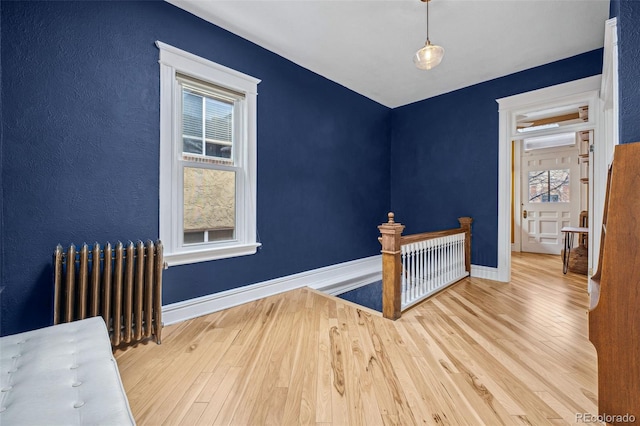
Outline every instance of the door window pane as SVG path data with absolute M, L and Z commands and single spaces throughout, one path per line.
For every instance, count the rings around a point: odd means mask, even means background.
M 552 170 L 530 171 L 528 175 L 529 189 L 529 202 L 536 203 L 559 202 L 570 202 L 570 173 L 569 169 L 561 169 L 559 170 Z
M 236 172 L 190 167 L 184 167 L 184 195 L 183 218 L 184 240 L 185 244 L 204 242 L 230 240 L 235 239 L 236 183 Z

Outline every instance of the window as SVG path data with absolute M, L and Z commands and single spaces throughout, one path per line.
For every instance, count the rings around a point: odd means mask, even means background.
M 256 116 L 257 86 L 259 80 L 157 41 L 160 52 L 160 139 L 160 237 L 165 247 L 165 259 L 170 266 L 256 253 L 259 244 L 256 240 Z
M 530 171 L 528 176 L 529 188 L 529 202 L 536 203 L 570 202 L 570 169 L 561 169 L 559 170 L 552 170 Z

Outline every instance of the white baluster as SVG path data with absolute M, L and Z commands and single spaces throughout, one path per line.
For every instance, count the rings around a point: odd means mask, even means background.
M 453 257 L 453 246 L 455 238 L 453 235 L 450 237 L 449 244 L 449 279 L 446 281 L 449 282 L 453 281 L 453 275 L 455 271 L 455 265 L 456 267 L 455 261 Z
M 464 251 L 465 243 L 465 234 L 462 234 L 459 242 L 460 260 L 459 271 L 460 269 L 460 276 L 464 275 L 465 271 L 465 249 Z
M 451 267 L 452 275 L 452 279 L 455 279 L 458 273 L 458 265 L 459 261 L 458 256 L 458 248 L 457 235 L 452 236 L 452 263 Z
M 438 263 L 439 265 L 437 270 L 438 274 L 438 278 L 436 288 L 437 289 L 441 288 L 443 276 L 444 260 L 444 247 L 442 243 L 442 239 L 439 239 L 438 250 Z
M 460 276 L 460 243 L 459 238 L 456 238 L 455 255 L 456 256 L 455 263 L 455 275 L 456 277 Z
M 412 252 L 411 247 L 409 244 L 407 247 L 407 263 L 406 276 L 407 284 L 406 295 L 407 303 L 410 303 L 412 299 L 412 281 L 411 266 Z
M 410 273 L 409 271 L 410 283 L 410 296 L 409 300 L 414 302 L 416 296 L 415 291 L 415 263 L 416 257 L 415 248 L 415 244 L 411 244 L 411 248 L 410 250 L 411 254 Z
M 417 297 L 422 297 L 422 243 L 418 242 L 416 245 L 417 254 L 418 260 L 417 258 L 416 277 L 416 291 Z
M 415 251 L 413 243 L 410 247 L 410 253 L 409 276 L 409 280 L 410 280 L 409 284 L 410 288 L 409 297 L 409 301 L 413 301 L 415 298 L 415 273 L 414 269 Z
M 415 298 L 414 289 L 414 262 L 415 254 L 413 245 L 409 245 L 409 253 L 410 257 L 409 261 L 408 278 L 408 303 L 412 302 Z
M 426 269 L 427 267 L 426 262 L 427 250 L 426 246 L 426 242 L 422 241 L 424 242 L 421 242 L 421 250 L 422 254 L 421 259 L 422 268 L 421 275 L 421 294 L 425 294 L 427 290 L 426 289 Z
M 436 272 L 437 264 L 436 259 L 437 261 L 437 248 L 435 244 L 435 240 L 430 240 L 431 259 L 430 270 L 429 290 L 432 291 L 435 287 Z
M 450 264 L 451 264 L 450 259 L 450 236 L 445 237 L 445 276 L 443 284 L 443 286 L 447 283 L 449 282 Z
M 416 299 L 420 297 L 421 296 L 420 289 L 420 259 L 421 261 L 420 244 L 418 243 L 415 244 L 416 256 L 416 261 L 415 282 L 415 295 Z
M 401 305 L 403 306 L 407 304 L 406 297 L 406 286 L 407 286 L 405 274 L 406 270 L 406 246 L 401 246 L 401 258 L 402 263 L 401 276 Z

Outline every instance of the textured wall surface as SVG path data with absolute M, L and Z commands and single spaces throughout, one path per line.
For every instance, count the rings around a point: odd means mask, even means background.
M 486 82 L 392 110 L 391 206 L 396 215 L 396 220 L 406 225 L 405 234 L 458 227 L 457 216 L 473 216 L 472 263 L 492 267 L 497 266 L 498 105 L 496 99 L 601 73 L 602 48 L 584 54 Z
M 618 22 L 619 74 L 619 135 L 621 143 L 630 143 L 640 141 L 640 1 L 634 0 L 619 0 L 616 8 L 612 7 L 613 13 L 617 12 Z
M 370 308 L 379 312 L 382 312 L 382 281 L 378 281 L 362 287 L 361 287 L 339 295 L 338 297 Z
M 609 17 L 611 18 L 616 17 L 619 15 L 620 1 L 621 0 L 610 0 Z
M 3 143 L 4 139 L 3 132 L 4 125 L 3 118 L 2 93 L 2 33 L 2 2 L 0 2 L 0 307 L 2 304 L 2 294 L 4 286 L 3 272 L 4 258 L 4 206 L 3 159 Z M 0 330 L 0 336 L 1 334 L 1 328 Z
M 263 80 L 258 87 L 258 160 L 257 227 L 263 247 L 256 255 L 169 268 L 165 271 L 163 303 L 167 304 L 379 253 L 377 225 L 383 220 L 389 207 L 389 109 L 376 103 L 165 2 L 2 2 L 2 91 L 4 142 L 2 170 L 4 185 L 5 225 L 2 237 L 5 246 L 3 283 L 1 333 L 8 334 L 51 324 L 52 252 L 56 244 L 158 238 L 159 126 L 159 54 L 154 42 L 159 40 Z
M 2 294 L 4 286 L 4 277 L 3 273 L 4 257 L 4 186 L 3 173 L 4 175 L 3 166 L 3 150 L 4 135 L 3 131 L 4 125 L 3 116 L 2 93 L 2 32 L 2 2 L 0 2 L 0 307 L 2 304 Z M 0 336 L 1 334 L 1 327 L 0 329 Z

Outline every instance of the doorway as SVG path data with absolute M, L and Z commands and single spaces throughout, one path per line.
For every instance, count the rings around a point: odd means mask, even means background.
M 597 140 L 600 129 L 599 125 L 600 117 L 599 90 L 602 76 L 598 75 L 579 80 L 504 98 L 497 100 L 499 107 L 499 140 L 498 163 L 498 261 L 494 279 L 508 283 L 511 277 L 511 259 L 512 235 L 511 231 L 512 199 L 512 156 L 513 150 L 512 141 L 523 139 L 526 135 L 521 134 L 526 130 L 519 131 L 519 125 L 524 125 L 525 120 L 520 119 L 524 115 L 527 122 L 535 122 L 529 127 L 534 127 L 536 131 L 531 131 L 531 136 L 546 136 L 560 131 L 573 132 L 588 130 L 594 130 Z M 547 112 L 555 107 L 563 108 L 567 105 L 587 105 L 589 112 L 586 122 L 568 124 L 562 129 L 557 129 L 556 123 L 541 123 L 539 116 L 542 111 Z M 525 116 L 530 112 L 539 113 Z

